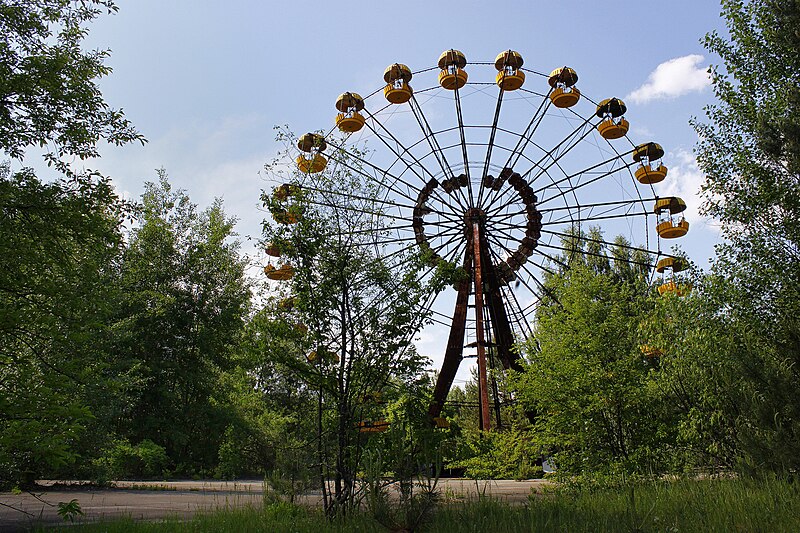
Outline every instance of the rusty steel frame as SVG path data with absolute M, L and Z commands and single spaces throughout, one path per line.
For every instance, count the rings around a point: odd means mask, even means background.
M 475 263 L 474 274 L 474 301 L 475 311 L 478 375 L 480 407 L 480 429 L 487 431 L 491 429 L 491 414 L 489 410 L 488 390 L 487 371 L 483 316 L 483 281 L 481 263 L 481 237 L 480 224 L 478 220 L 472 220 L 473 238 L 473 254 Z
M 480 421 L 480 428 L 487 431 L 491 429 L 491 412 L 490 408 L 486 348 L 489 344 L 485 339 L 486 329 L 484 317 L 484 306 L 488 312 L 488 320 L 493 340 L 492 345 L 504 369 L 521 370 L 519 355 L 512 350 L 514 339 L 504 302 L 500 282 L 493 266 L 489 246 L 482 223 L 484 216 L 479 210 L 470 210 L 465 215 L 465 231 L 467 239 L 463 265 L 470 277 L 458 283 L 456 302 L 443 363 L 435 385 L 433 396 L 429 409 L 429 417 L 439 417 L 463 357 L 464 344 L 470 294 L 474 294 L 476 341 L 474 345 L 477 350 Z M 495 404 L 500 401 L 496 396 Z

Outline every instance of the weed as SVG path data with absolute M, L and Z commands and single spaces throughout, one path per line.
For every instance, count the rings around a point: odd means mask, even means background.
M 74 522 L 75 517 L 79 515 L 85 515 L 77 499 L 73 499 L 68 502 L 59 502 L 58 505 L 57 514 L 65 521 Z

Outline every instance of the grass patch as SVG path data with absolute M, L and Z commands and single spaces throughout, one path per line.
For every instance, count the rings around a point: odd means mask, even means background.
M 526 507 L 515 507 L 494 501 L 477 502 L 440 509 L 432 530 L 462 532 L 515 532 L 519 531 L 546 532 L 558 531 L 579 532 L 789 532 L 800 531 L 800 487 L 787 481 L 707 480 L 637 484 L 621 488 L 573 492 L 561 491 L 534 497 Z
M 282 502 L 269 504 L 263 508 L 226 509 L 208 513 L 199 513 L 192 518 L 185 520 L 166 520 L 155 522 L 135 521 L 129 518 L 58 528 L 41 529 L 42 532 L 62 531 L 66 533 L 82 532 L 113 533 L 209 532 L 231 533 L 248 532 L 339 533 L 356 531 L 361 532 L 382 532 L 386 531 L 370 518 L 364 515 L 353 516 L 341 521 L 328 521 L 321 511 L 313 510 Z
M 636 484 L 621 488 L 603 488 L 581 491 L 560 491 L 532 497 L 528 505 L 516 506 L 487 499 L 444 505 L 435 512 L 424 531 L 463 532 L 540 532 L 567 531 L 571 533 L 592 532 L 777 532 L 800 531 L 800 487 L 793 483 L 781 480 L 707 480 Z M 281 531 L 324 533 L 349 531 L 372 532 L 387 531 L 365 514 L 354 515 L 343 521 L 328 521 L 321 512 L 278 502 L 259 509 L 227 510 L 197 515 L 192 520 L 151 523 L 123 520 L 70 527 L 69 532 L 113 532 L 212 531 L 216 532 Z

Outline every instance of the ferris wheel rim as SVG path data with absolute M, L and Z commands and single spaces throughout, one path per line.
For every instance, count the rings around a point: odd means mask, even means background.
M 427 174 L 433 180 L 453 179 L 460 173 L 478 173 L 478 180 L 470 175 L 468 192 L 472 195 L 472 185 L 477 182 L 479 199 L 477 204 L 465 194 L 455 207 L 448 197 L 439 198 L 442 207 L 450 208 L 449 218 L 456 221 L 465 210 L 482 207 L 480 196 L 484 189 L 480 184 L 483 178 L 491 173 L 497 173 L 508 167 L 493 161 L 488 155 L 484 162 L 467 158 L 466 147 L 482 147 L 508 154 L 508 161 L 515 157 L 515 163 L 511 168 L 521 161 L 531 166 L 523 175 L 534 175 L 533 184 L 542 178 L 544 183 L 533 191 L 538 194 L 551 188 L 557 190 L 553 195 L 537 198 L 537 207 L 540 213 L 549 217 L 541 226 L 542 245 L 552 250 L 559 249 L 553 243 L 553 239 L 563 238 L 568 232 L 557 230 L 568 225 L 577 227 L 580 235 L 582 225 L 613 218 L 629 219 L 633 216 L 643 216 L 648 217 L 653 213 L 644 205 L 651 198 L 644 198 L 635 180 L 631 169 L 637 162 L 627 162 L 585 182 L 572 182 L 580 172 L 581 176 L 591 168 L 582 170 L 572 175 L 556 164 L 558 172 L 551 172 L 550 167 L 542 168 L 541 162 L 554 151 L 537 142 L 534 137 L 535 129 L 529 132 L 527 127 L 523 133 L 497 124 L 497 119 L 493 125 L 464 123 L 459 117 L 459 125 L 434 129 L 428 126 L 427 133 L 422 123 L 427 124 L 427 119 L 422 115 L 420 125 L 424 134 L 417 141 L 405 146 L 400 143 L 395 159 L 387 164 L 373 165 L 371 170 L 375 174 L 363 173 L 364 178 L 387 187 L 382 196 L 378 197 L 377 202 L 383 202 L 387 209 L 397 209 L 401 214 L 404 210 L 408 215 L 372 212 L 373 217 L 383 217 L 393 220 L 407 220 L 419 195 L 420 184 L 416 183 L 409 184 L 411 168 L 404 158 L 410 155 L 419 172 L 417 178 Z M 616 206 L 606 205 L 602 211 L 600 203 L 583 205 L 576 192 L 579 188 L 588 186 L 598 180 L 604 179 L 615 174 L 627 174 L 627 178 L 634 184 L 635 197 L 618 202 L 628 207 L 615 214 Z M 439 97 L 459 100 L 461 90 L 466 98 L 485 93 L 495 83 L 466 80 L 464 87 L 474 90 L 471 94 L 457 87 L 450 92 L 438 86 L 427 87 L 413 93 L 409 101 L 409 108 L 403 112 L 414 114 L 414 106 L 421 107 L 416 100 L 416 95 L 429 95 L 430 99 Z M 463 130 L 491 129 L 492 134 L 501 133 L 513 141 L 514 137 L 519 143 L 513 149 L 504 143 L 492 140 L 485 142 L 465 141 Z M 520 100 L 530 102 L 535 98 L 540 100 L 540 105 L 546 106 L 540 117 L 540 122 L 555 114 L 546 112 L 549 91 L 545 94 L 522 87 L 509 97 L 508 101 Z M 381 106 L 375 113 L 364 107 L 369 123 L 376 127 L 385 127 L 381 121 L 383 113 L 389 113 L 390 118 L 398 115 L 397 106 L 390 104 Z M 615 154 L 596 165 L 610 164 L 615 161 L 621 161 L 637 148 L 626 133 L 623 138 L 631 144 L 632 149 L 621 152 L 607 139 L 604 146 L 606 151 Z M 597 124 L 592 123 L 594 117 L 591 113 L 586 118 L 571 108 L 558 110 L 570 114 L 572 119 L 580 119 L 584 121 L 579 128 L 584 127 L 587 135 L 593 133 Z M 437 160 L 440 168 L 430 162 L 440 154 L 444 157 L 450 152 L 459 148 L 464 149 L 464 158 L 462 162 L 456 157 L 444 164 Z M 342 149 L 349 154 L 343 146 L 351 139 L 352 133 L 335 142 L 332 137 L 335 127 L 323 135 L 327 142 L 337 150 Z M 463 133 L 460 140 L 440 147 L 436 137 L 459 130 Z M 658 250 L 649 250 L 649 223 L 644 223 L 647 245 L 645 251 L 648 257 L 660 257 L 668 255 L 661 250 L 661 241 L 658 237 Z M 508 202 L 497 207 L 492 204 L 502 198 L 509 191 L 504 191 L 497 195 L 487 194 L 495 200 L 486 204 L 487 210 L 491 208 L 508 214 Z M 550 254 L 540 251 L 543 263 L 557 264 L 557 252 Z M 538 162 L 524 149 L 531 146 L 544 157 Z M 431 143 L 430 149 L 415 155 L 413 151 L 420 145 L 427 142 Z M 412 71 L 413 75 L 436 71 L 438 66 Z M 519 70 L 547 78 L 548 74 L 525 68 Z M 380 88 L 366 95 L 363 100 L 373 99 L 384 88 Z M 397 232 L 414 233 L 407 227 L 389 229 Z M 541 282 L 536 275 L 527 272 L 528 281 Z M 582 91 L 579 95 L 588 102 L 599 105 Z M 491 65 L 491 62 L 469 62 L 470 66 Z M 499 249 L 516 240 L 512 238 L 498 244 Z M 602 239 L 602 246 L 612 246 L 616 243 Z M 631 205 L 642 206 L 641 212 L 633 212 Z M 409 242 L 410 236 L 402 238 L 397 237 L 397 242 Z M 458 246 L 453 247 L 457 257 L 459 248 L 463 243 L 457 239 Z M 546 264 L 535 264 L 539 270 L 547 270 Z M 381 138 L 380 134 L 372 129 L 373 137 Z M 377 238 L 374 243 L 376 249 L 382 242 Z M 563 199 L 570 193 L 574 197 L 569 201 Z M 332 163 L 339 164 L 335 156 L 331 156 Z M 545 207 L 545 204 L 555 202 L 555 207 Z M 566 215 L 554 215 L 559 211 L 566 211 Z M 523 139 L 525 145 L 523 149 L 518 150 Z M 503 239 L 498 235 L 493 235 L 491 239 Z M 657 198 L 653 186 L 649 184 L 654 196 Z M 579 139 L 572 145 L 573 149 L 582 139 Z M 531 120 L 531 124 L 538 115 L 538 110 Z M 499 262 L 503 258 L 495 258 L 493 262 Z M 568 140 L 572 134 L 568 134 L 563 142 Z M 535 290 L 529 289 L 530 294 L 536 294 Z M 512 204 L 515 199 L 512 192 L 511 197 Z M 608 254 L 605 259 L 613 260 Z M 496 118 L 499 114 L 500 101 Z M 577 240 L 584 240 L 578 235 Z M 501 98 L 504 91 L 500 89 Z M 369 163 L 362 161 L 358 164 Z

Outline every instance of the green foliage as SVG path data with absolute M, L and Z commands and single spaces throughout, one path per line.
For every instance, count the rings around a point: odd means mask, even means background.
M 800 260 L 800 79 L 800 35 L 797 31 L 800 15 L 798 2 L 725 0 L 722 5 L 729 38 L 715 32 L 706 36 L 705 45 L 723 61 L 713 69 L 713 86 L 719 102 L 706 108 L 708 123 L 694 123 L 700 137 L 697 152 L 699 166 L 706 174 L 704 212 L 721 221 L 725 243 L 719 246 L 712 276 L 703 284 L 700 299 L 688 308 L 687 333 L 700 341 L 697 347 L 703 367 L 688 362 L 689 353 L 683 357 L 690 394 L 702 396 L 691 419 L 699 426 L 713 424 L 714 437 L 702 445 L 726 462 L 751 470 L 797 470 L 800 401 L 794 392 L 800 387 Z
M 58 505 L 57 514 L 65 521 L 74 522 L 75 517 L 84 515 L 78 500 L 77 499 L 73 499 L 68 502 L 59 502 Z
M 285 341 L 275 343 L 266 358 L 278 363 L 316 395 L 316 452 L 320 478 L 333 478 L 334 494 L 326 502 L 330 513 L 347 512 L 355 503 L 356 479 L 366 435 L 359 433 L 358 424 L 363 421 L 380 419 L 383 415 L 378 404 L 364 400 L 386 392 L 391 381 L 393 387 L 412 386 L 425 362 L 413 349 L 412 337 L 428 317 L 419 307 L 427 289 L 418 282 L 421 265 L 407 254 L 394 254 L 391 264 L 379 258 L 388 251 L 376 251 L 373 233 L 387 230 L 374 225 L 375 215 L 384 209 L 377 186 L 346 167 L 359 165 L 348 154 L 338 153 L 330 160 L 346 160 L 347 165 L 331 163 L 324 172 L 316 174 L 287 173 L 279 161 L 267 167 L 274 182 L 291 187 L 286 197 L 266 191 L 261 198 L 272 213 L 294 212 L 300 215 L 296 224 L 264 224 L 265 241 L 285 243 L 280 261 L 292 263 L 295 273 L 285 290 L 295 301 L 291 309 L 277 310 L 273 330 L 276 340 L 283 331 Z M 300 335 L 285 335 L 298 323 L 305 325 L 309 331 Z M 292 142 L 292 135 L 281 129 L 277 139 Z
M 197 513 L 191 518 L 178 520 L 172 519 L 155 522 L 137 521 L 129 517 L 91 524 L 69 525 L 69 531 L 79 531 L 113 533 L 144 532 L 154 533 L 165 532 L 228 532 L 232 533 L 272 531 L 277 532 L 289 531 L 299 533 L 346 533 L 354 531 L 369 533 L 381 533 L 387 530 L 364 513 L 355 513 L 347 518 L 329 519 L 322 512 L 283 502 L 273 502 L 263 507 L 250 507 L 242 509 L 230 508 Z
M 97 145 L 100 140 L 119 145 L 134 141 L 145 141 L 119 110 L 111 109 L 103 100 L 97 81 L 112 71 L 103 63 L 110 53 L 106 50 L 84 50 L 83 40 L 87 33 L 87 25 L 104 11 L 111 13 L 118 9 L 112 0 L 37 0 L 22 2 L 3 0 L 0 4 L 0 113 L 0 148 L 13 158 L 21 159 L 28 146 L 47 147 L 45 159 L 61 171 L 68 172 L 68 160 L 72 157 L 83 159 L 98 156 Z
M 305 413 L 290 413 L 282 416 L 273 411 L 265 411 L 263 416 L 269 420 L 268 428 L 262 431 L 266 441 L 266 447 L 273 455 L 272 462 L 266 469 L 265 481 L 273 491 L 288 498 L 290 503 L 294 503 L 297 496 L 305 493 L 312 488 L 319 488 L 319 481 L 316 476 L 316 471 L 313 467 L 315 449 L 310 424 L 310 410 Z
M 219 400 L 231 409 L 231 420 L 219 449 L 219 464 L 217 472 L 220 477 L 230 478 L 245 475 L 268 476 L 278 491 L 291 494 L 293 487 L 300 487 L 309 476 L 313 465 L 315 422 L 313 414 L 316 404 L 311 391 L 302 377 L 308 368 L 302 343 L 303 335 L 285 313 L 276 307 L 262 309 L 253 315 L 245 327 L 235 358 L 235 367 L 223 372 L 221 379 Z
M 703 188 L 705 195 L 704 212 L 722 222 L 722 231 L 728 242 L 719 247 L 715 273 L 730 281 L 729 294 L 734 311 L 745 319 L 761 321 L 763 329 L 782 343 L 798 334 L 791 321 L 783 319 L 796 315 L 800 278 L 800 187 L 800 62 L 797 52 L 800 40 L 796 30 L 800 16 L 798 3 L 769 0 L 749 1 L 723 1 L 723 12 L 730 34 L 730 41 L 715 32 L 705 36 L 706 47 L 721 58 L 724 64 L 713 69 L 713 84 L 719 103 L 706 109 L 709 123 L 694 123 L 701 140 L 697 147 L 698 164 L 707 175 Z
M 636 271 L 622 259 L 633 258 L 626 242 L 610 250 L 592 247 L 602 236 L 593 231 L 590 242 L 577 237 L 563 245 L 565 249 L 584 249 L 592 255 L 577 254 L 561 259 L 569 268 L 548 277 L 546 285 L 551 301 L 537 312 L 535 336 L 523 346 L 527 359 L 526 369 L 515 379 L 515 389 L 526 407 L 537 414 L 533 435 L 544 452 L 553 454 L 560 473 L 568 475 L 593 472 L 616 471 L 659 473 L 666 468 L 663 449 L 670 439 L 669 426 L 660 413 L 660 407 L 648 387 L 652 366 L 641 353 L 638 328 L 642 315 L 652 304 L 652 297 L 648 296 L 646 272 Z
M 443 288 L 445 285 L 456 286 L 463 281 L 467 280 L 469 275 L 465 268 L 456 265 L 455 263 L 444 260 L 441 260 L 437 262 L 433 277 L 432 285 L 436 288 Z
M 797 372 L 787 356 L 798 347 L 780 347 L 760 329 L 730 311 L 730 298 L 726 291 L 728 282 L 713 275 L 695 282 L 696 289 L 690 298 L 661 298 L 648 322 L 647 335 L 665 352 L 655 383 L 665 403 L 678 414 L 677 425 L 680 449 L 687 452 L 686 460 L 696 468 L 723 467 L 759 474 L 770 471 L 789 471 L 797 468 L 800 409 L 796 398 Z
M 62 468 L 73 462 L 86 429 L 93 424 L 93 413 L 107 400 L 112 377 L 107 374 L 110 360 L 103 347 L 108 346 L 109 332 L 106 322 L 114 302 L 114 265 L 123 245 L 120 226 L 124 209 L 107 180 L 42 183 L 28 170 L 12 174 L 6 165 L 0 168 L 0 485 L 9 482 L 29 483 L 44 472 Z
M 543 472 L 541 467 L 536 465 L 536 459 L 540 457 L 539 448 L 534 442 L 529 431 L 525 431 L 517 428 L 506 428 L 500 431 L 484 432 L 465 432 L 458 455 L 462 458 L 448 463 L 449 468 L 464 468 L 466 477 L 478 480 L 503 479 L 529 479 L 542 477 Z
M 255 461 L 250 457 L 248 457 L 247 451 L 249 447 L 246 439 L 250 436 L 249 434 L 241 435 L 236 431 L 236 427 L 232 425 L 227 428 L 219 446 L 218 453 L 218 462 L 215 473 L 215 477 L 223 479 L 234 479 L 244 474 L 250 473 L 254 470 L 253 466 Z
M 516 505 L 486 498 L 440 507 L 421 531 L 472 532 L 543 532 L 561 531 L 594 533 L 598 531 L 614 533 L 695 531 L 725 533 L 733 531 L 796 531 L 800 529 L 800 497 L 796 483 L 772 479 L 760 481 L 716 480 L 701 481 L 653 482 L 618 488 L 573 492 L 553 492 L 531 495 L 528 505 Z M 263 508 L 227 509 L 196 515 L 188 520 L 171 520 L 155 522 L 137 522 L 129 518 L 62 528 L 69 532 L 138 532 L 207 531 L 211 532 L 284 531 L 320 533 L 327 532 L 380 532 L 388 529 L 365 513 L 356 513 L 330 521 L 319 511 L 277 502 Z
M 133 446 L 128 440 L 118 440 L 95 462 L 97 466 L 105 475 L 105 479 L 123 479 L 127 478 L 142 479 L 148 479 L 163 478 L 166 474 L 170 461 L 164 448 L 146 439 Z
M 90 171 L 79 174 L 71 171 L 69 161 L 96 157 L 98 141 L 120 144 L 143 139 L 120 112 L 109 107 L 103 100 L 96 82 L 111 71 L 103 62 L 109 52 L 82 50 L 88 24 L 104 11 L 116 11 L 113 1 L 32 0 L 24 2 L 0 1 L 0 151 L 20 161 L 29 146 L 45 149 L 45 159 L 69 180 L 40 181 L 29 168 L 12 173 L 8 164 L 0 166 L 0 485 L 19 482 L 26 486 L 41 474 L 68 471 L 82 452 L 100 449 L 106 433 L 102 413 L 124 378 L 114 373 L 114 361 L 107 349 L 110 344 L 109 316 L 116 300 L 114 277 L 123 242 L 120 227 L 128 209 L 116 196 L 109 181 Z
M 760 531 L 791 531 L 799 518 L 795 511 L 797 487 L 783 480 L 769 479 L 756 482 L 740 480 L 710 479 L 704 480 L 651 481 L 647 482 L 628 480 L 615 486 L 572 486 L 556 489 L 552 495 L 531 495 L 531 512 L 540 522 L 571 531 Z
M 438 484 L 445 454 L 453 447 L 452 437 L 449 432 L 436 429 L 431 425 L 427 415 L 427 395 L 421 390 L 410 390 L 400 395 L 386 407 L 386 421 L 390 424 L 386 431 L 370 439 L 364 452 L 364 497 L 368 513 L 380 524 L 392 531 L 420 531 L 429 522 L 440 498 Z
M 164 172 L 159 171 L 159 183 L 146 183 L 139 227 L 133 230 L 122 261 L 120 285 L 125 296 L 121 302 L 116 328 L 118 357 L 126 363 L 132 384 L 127 390 L 125 403 L 119 406 L 116 432 L 134 442 L 149 438 L 164 448 L 180 470 L 188 474 L 215 462 L 220 438 L 228 424 L 226 410 L 214 399 L 221 372 L 230 366 L 249 305 L 250 291 L 244 275 L 245 261 L 238 256 L 238 242 L 233 239 L 234 220 L 225 216 L 220 200 L 201 213 L 182 191 L 173 191 Z
M 445 450 L 444 460 L 449 475 L 464 476 L 475 479 L 527 479 L 541 477 L 543 469 L 535 464 L 541 457 L 541 446 L 533 437 L 531 424 L 522 404 L 510 401 L 512 396 L 507 375 L 494 369 L 489 374 L 489 379 L 493 382 L 492 389 L 497 388 L 500 403 L 499 418 L 496 410 L 492 408 L 492 431 L 486 432 L 480 429 L 479 402 L 477 370 L 473 369 L 472 379 L 463 386 L 450 389 L 442 414 L 452 424 L 446 433 L 450 435 L 451 447 Z

